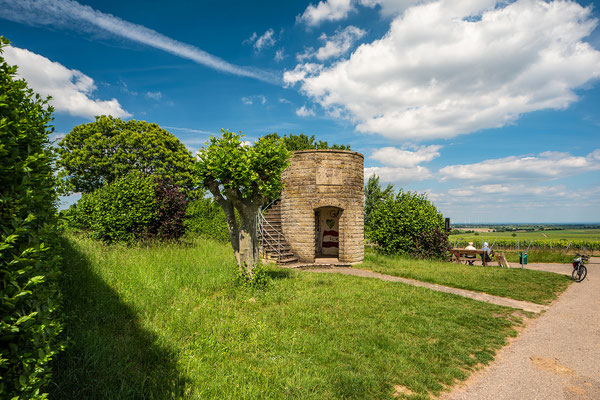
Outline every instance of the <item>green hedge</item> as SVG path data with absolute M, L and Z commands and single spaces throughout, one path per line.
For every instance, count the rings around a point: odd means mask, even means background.
M 444 230 L 445 225 L 443 216 L 427 198 L 425 194 L 421 194 L 414 192 L 405 192 L 401 190 L 396 196 L 391 195 L 375 204 L 370 216 L 370 223 L 369 238 L 377 244 L 379 250 L 386 254 L 405 254 L 417 257 L 428 258 L 439 258 L 445 256 L 448 246 L 448 236 Z
M 215 201 L 210 198 L 200 198 L 188 204 L 186 226 L 189 233 L 197 234 L 223 242 L 229 242 L 229 237 L 228 228 L 225 215 L 221 207 Z
M 84 193 L 76 205 L 69 210 L 65 220 L 74 227 L 88 231 L 92 238 L 106 242 L 129 242 L 141 239 L 178 239 L 184 232 L 184 222 L 187 203 L 186 195 L 177 187 L 159 178 L 143 174 L 135 169 L 126 175 L 89 193 Z
M 151 177 L 144 176 L 135 170 L 127 175 L 90 193 L 84 193 L 74 209 L 74 219 L 78 227 L 88 230 L 93 238 L 107 242 L 122 241 L 131 241 L 139 238 L 152 219 L 156 216 L 155 183 Z
M 24 80 L 14 80 L 16 68 L 8 65 L 1 56 L 1 47 L 9 44 L 5 38 L 0 39 L 0 259 L 0 399 L 45 399 L 44 387 L 50 380 L 51 371 L 49 363 L 62 346 L 57 339 L 61 326 L 58 320 L 59 293 L 56 279 L 60 261 L 56 230 L 56 198 L 51 155 L 47 135 L 52 129 L 50 125 L 52 108 L 47 106 L 45 101 L 31 91 Z

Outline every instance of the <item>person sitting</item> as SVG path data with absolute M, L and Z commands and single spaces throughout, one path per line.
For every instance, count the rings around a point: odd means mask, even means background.
M 491 261 L 491 257 L 490 257 L 493 253 L 487 242 L 484 242 L 483 247 L 484 248 L 480 249 L 486 253 L 482 254 L 482 261 L 484 261 L 486 263 Z
M 465 250 L 475 250 L 477 249 L 473 246 L 473 242 L 469 242 L 468 244 L 469 245 L 465 247 Z M 465 258 L 474 259 L 476 258 L 476 255 L 472 254 L 474 255 L 465 255 Z M 473 265 L 474 260 L 468 260 L 467 262 L 469 265 Z

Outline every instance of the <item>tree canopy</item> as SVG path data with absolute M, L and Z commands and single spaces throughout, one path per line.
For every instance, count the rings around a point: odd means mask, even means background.
M 379 177 L 373 174 L 369 178 L 364 190 L 365 201 L 364 206 L 364 223 L 368 238 L 371 227 L 372 221 L 371 215 L 376 206 L 384 200 L 394 195 L 394 190 L 393 185 L 389 184 L 385 189 L 382 189 L 379 182 Z
M 343 145 L 335 144 L 329 145 L 327 141 L 319 141 L 317 142 L 314 135 L 310 136 L 310 137 L 304 134 L 295 135 L 297 134 L 290 134 L 288 135 L 284 135 L 282 139 L 288 151 L 294 151 L 316 149 L 329 149 L 350 150 L 350 145 Z M 277 133 L 273 133 L 264 137 L 268 137 L 281 138 Z
M 59 165 L 63 168 L 67 183 L 72 191 L 91 192 L 105 184 L 109 183 L 133 170 L 167 179 L 186 190 L 191 190 L 194 186 L 192 167 L 194 160 L 190 153 L 178 138 L 154 123 L 134 120 L 125 121 L 109 116 L 98 116 L 94 122 L 78 125 L 58 143 L 58 151 L 60 155 Z
M 199 160 L 196 164 L 197 177 L 204 187 L 210 191 L 226 215 L 230 240 L 239 266 L 246 268 L 247 274 L 252 275 L 252 270 L 258 261 L 258 241 L 256 231 L 256 219 L 259 208 L 269 199 L 278 196 L 282 188 L 281 174 L 288 164 L 289 153 L 282 139 L 272 135 L 260 138 L 252 145 L 245 145 L 241 136 L 223 129 L 221 137 L 210 137 L 208 144 L 198 152 Z M 239 224 L 236 216 L 236 210 L 239 216 Z

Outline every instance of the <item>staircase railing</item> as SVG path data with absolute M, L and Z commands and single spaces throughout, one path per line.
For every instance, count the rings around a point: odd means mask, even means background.
M 266 206 L 258 210 L 257 221 L 258 234 L 261 239 L 263 257 L 266 256 L 266 247 L 267 247 L 277 254 L 277 260 L 278 264 L 282 260 L 281 244 L 285 239 L 282 233 L 276 228 L 265 218 L 264 214 L 278 199 L 272 201 Z M 273 231 L 278 232 L 276 236 L 271 234 L 267 229 L 268 227 Z

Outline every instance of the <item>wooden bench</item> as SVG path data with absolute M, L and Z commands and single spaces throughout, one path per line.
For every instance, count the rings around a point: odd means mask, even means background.
M 470 262 L 480 259 L 482 260 L 482 265 L 487 266 L 489 262 L 482 256 L 487 252 L 483 250 L 472 250 L 457 248 L 452 248 L 450 251 L 450 261 L 453 262 L 460 263 L 461 261 Z M 496 261 L 500 267 L 511 268 L 506 259 L 503 252 L 495 252 L 489 256 Z
M 479 257 L 482 261 L 483 266 L 487 266 L 487 261 L 483 256 L 487 252 L 483 250 L 475 250 L 456 248 L 452 248 L 450 251 L 450 261 L 455 262 L 458 264 L 463 261 L 468 262 L 476 261 Z

